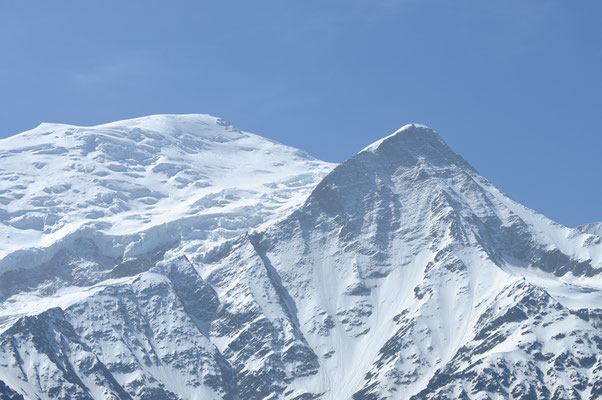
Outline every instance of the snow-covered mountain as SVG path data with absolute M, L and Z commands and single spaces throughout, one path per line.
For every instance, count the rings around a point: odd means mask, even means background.
M 208 115 L 157 115 L 91 127 L 46 124 L 2 141 L 0 148 L 0 223 L 0 234 L 4 239 L 0 245 L 0 271 L 47 261 L 55 252 L 33 248 L 64 247 L 65 243 L 93 236 L 97 246 L 101 241 L 104 252 L 128 256 L 162 245 L 184 238 L 203 248 L 214 245 L 225 239 L 234 237 L 269 220 L 281 217 L 304 200 L 308 193 L 334 165 L 319 161 L 298 150 L 237 129 L 225 121 Z
M 426 126 L 410 125 L 371 145 L 338 166 L 321 162 L 299 151 L 238 130 L 216 117 L 194 116 L 153 116 L 87 128 L 46 124 L 0 143 L 2 246 L 0 266 L 0 398 L 83 399 L 383 399 L 594 399 L 602 397 L 602 239 L 595 226 L 569 230 L 518 204 L 488 182 Z

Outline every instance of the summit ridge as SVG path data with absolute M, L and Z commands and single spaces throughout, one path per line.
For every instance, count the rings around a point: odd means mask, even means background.
M 377 155 L 381 158 L 385 159 L 390 163 L 397 163 L 406 165 L 417 162 L 427 162 L 436 165 L 443 166 L 449 164 L 454 164 L 461 165 L 468 168 L 472 168 L 462 157 L 455 153 L 439 135 L 437 132 L 427 126 L 418 124 L 409 124 L 404 126 L 392 134 L 381 139 L 364 148 L 357 156 L 368 153 Z
M 240 131 L 222 119 L 206 115 L 156 115 L 88 127 L 54 124 L 43 124 L 34 129 L 0 141 L 0 204 L 0 234 L 5 238 L 0 244 L 0 271 L 21 263 L 17 254 L 26 248 L 48 247 L 65 238 L 77 238 L 91 225 L 94 232 L 108 235 L 109 251 L 114 252 L 112 241 L 121 242 L 120 237 L 146 231 L 170 231 L 166 226 L 178 220 L 177 235 L 197 235 L 208 244 L 241 234 L 244 230 L 259 225 L 272 217 L 286 214 L 320 178 L 332 168 L 332 164 L 321 162 L 300 151 L 250 133 Z

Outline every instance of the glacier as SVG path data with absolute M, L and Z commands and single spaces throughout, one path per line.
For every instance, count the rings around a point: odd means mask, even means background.
M 569 229 L 515 202 L 476 171 L 429 127 L 410 123 L 338 165 L 317 160 L 306 153 L 238 129 L 221 118 L 197 114 L 152 116 L 88 127 L 48 123 L 0 142 L 0 398 L 13 399 L 536 399 L 596 399 L 602 397 L 602 237 L 599 222 Z

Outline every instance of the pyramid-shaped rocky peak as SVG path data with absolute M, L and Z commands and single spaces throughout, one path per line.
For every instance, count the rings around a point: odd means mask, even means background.
M 384 195 L 393 200 L 414 191 L 439 192 L 452 176 L 460 175 L 464 177 L 476 171 L 460 156 L 453 151 L 434 130 L 423 125 L 415 124 L 408 124 L 388 136 L 373 143 L 349 159 L 339 165 L 318 185 L 308 200 L 308 204 L 317 204 L 329 213 L 346 212 L 357 214 L 367 199 L 373 200 Z
M 418 163 L 426 163 L 434 167 L 443 167 L 453 165 L 471 168 L 466 161 L 452 150 L 438 134 L 436 131 L 424 125 L 416 124 L 409 124 L 404 126 L 392 134 L 373 143 L 361 151 L 358 155 L 359 157 L 376 156 L 380 161 L 385 163 L 409 166 Z

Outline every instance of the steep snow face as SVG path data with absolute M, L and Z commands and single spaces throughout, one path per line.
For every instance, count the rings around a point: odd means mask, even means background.
M 155 266 L 152 270 L 133 277 L 109 281 L 81 292 L 78 301 L 51 308 L 37 315 L 22 318 L 5 332 L 0 340 L 0 356 L 5 363 L 0 365 L 0 378 L 30 398 L 35 398 L 43 393 L 49 398 L 86 398 L 111 399 L 144 398 L 176 399 L 181 398 L 232 398 L 231 375 L 228 364 L 202 332 L 218 306 L 218 300 L 213 290 L 204 282 L 185 258 L 177 258 Z M 16 364 L 23 367 L 15 370 Z
M 335 167 L 302 156 L 291 165 L 316 166 L 315 178 L 299 186 L 266 185 L 276 191 L 290 191 L 286 201 L 272 210 L 269 203 L 247 209 L 251 212 L 267 210 L 256 224 L 239 224 L 228 235 L 203 222 L 215 216 L 201 214 L 202 219 L 177 218 L 134 234 L 117 222 L 106 228 L 90 226 L 54 243 L 51 253 L 37 268 L 8 270 L 0 279 L 0 395 L 48 398 L 325 399 L 509 399 L 596 399 L 602 397 L 602 246 L 600 237 L 589 229 L 567 229 L 512 201 L 451 150 L 433 130 L 419 125 L 408 125 Z M 223 146 L 238 146 L 240 132 L 230 132 L 234 136 Z M 162 215 L 159 200 L 147 210 Z M 317 177 L 331 170 L 319 183 Z M 222 240 L 245 230 L 241 236 Z
M 228 297 L 220 288 L 224 276 L 235 276 L 240 264 L 267 271 L 284 310 L 268 308 L 282 319 L 291 314 L 298 329 L 315 353 L 320 367 L 315 373 L 291 382 L 291 394 L 335 399 L 418 398 L 482 397 L 507 398 L 531 394 L 539 398 L 596 397 L 600 392 L 597 382 L 601 338 L 599 326 L 588 316 L 600 314 L 600 240 L 561 226 L 514 202 L 480 176 L 433 131 L 426 127 L 411 125 L 370 146 L 351 159 L 336 167 L 314 190 L 304 205 L 283 221 L 236 244 L 222 259 L 204 258 L 201 272 L 221 297 Z M 260 298 L 252 280 L 236 285 L 237 291 L 250 290 L 256 296 L 236 296 L 227 301 L 230 308 L 244 310 Z M 589 300 L 570 299 L 570 291 L 588 293 Z M 553 289 L 557 298 L 550 297 L 546 289 Z M 579 367 L 565 369 L 565 363 Z M 503 382 L 495 386 L 489 379 Z
M 70 243 L 83 237 L 96 236 L 95 241 L 105 247 L 101 253 L 123 254 L 128 243 L 137 242 L 135 247 L 146 250 L 167 240 L 196 239 L 199 246 L 205 247 L 236 236 L 271 219 L 283 216 L 293 207 L 301 203 L 319 180 L 332 169 L 333 165 L 319 161 L 300 151 L 234 128 L 224 120 L 207 115 L 157 115 L 91 127 L 45 124 L 0 142 L 0 237 L 0 271 L 47 261 L 56 253 L 51 250 L 27 252 L 28 248 L 47 248 L 62 240 Z

